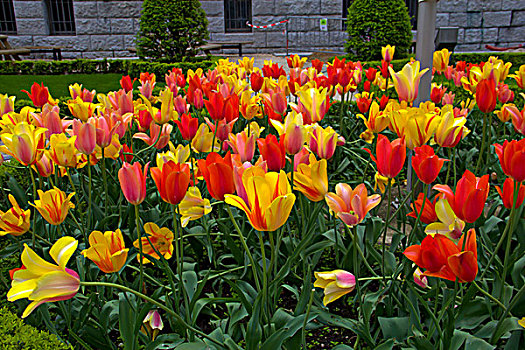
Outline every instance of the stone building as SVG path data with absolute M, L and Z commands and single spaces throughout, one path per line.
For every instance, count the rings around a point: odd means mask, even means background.
M 67 58 L 129 57 L 135 55 L 127 50 L 134 45 L 134 38 L 139 28 L 141 0 L 0 0 L 0 33 L 9 35 L 9 40 L 13 46 L 63 46 L 63 56 Z M 267 52 L 284 52 L 288 46 L 291 52 L 309 52 L 322 50 L 341 53 L 346 36 L 343 18 L 352 0 L 201 0 L 202 6 L 206 12 L 209 20 L 210 41 L 221 42 L 245 42 L 244 53 Z M 459 27 L 457 51 L 473 51 L 484 50 L 486 44 L 508 46 L 525 43 L 525 0 L 440 0 L 438 4 L 437 27 Z M 405 0 L 415 26 L 417 0 Z M 258 26 L 271 24 L 288 19 L 288 22 L 265 28 L 251 28 L 246 22 Z

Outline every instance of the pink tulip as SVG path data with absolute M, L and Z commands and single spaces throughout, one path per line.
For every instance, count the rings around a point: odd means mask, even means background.
M 92 154 L 95 148 L 97 139 L 95 126 L 91 123 L 83 123 L 76 119 L 75 119 L 73 123 L 73 134 L 77 136 L 75 143 L 75 147 L 82 153 L 86 155 Z
M 146 165 L 142 173 L 142 167 L 140 163 L 136 162 L 132 165 L 125 162 L 122 167 L 118 172 L 118 176 L 123 193 L 128 202 L 134 205 L 138 205 L 144 201 L 146 194 L 146 181 L 149 162 Z
M 248 137 L 246 131 L 243 131 L 237 134 L 229 134 L 229 140 L 224 143 L 228 144 L 231 148 L 233 153 L 240 155 L 241 162 L 252 161 L 255 151 L 255 135 L 253 134 Z

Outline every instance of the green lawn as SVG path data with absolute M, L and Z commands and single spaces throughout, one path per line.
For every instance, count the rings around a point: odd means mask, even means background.
M 91 90 L 95 89 L 98 93 L 108 93 L 106 92 L 120 89 L 119 82 L 122 76 L 121 74 L 73 74 L 69 75 L 4 75 L 0 76 L 0 93 L 3 94 L 7 93 L 10 96 L 15 95 L 19 99 L 28 99 L 27 95 L 20 91 L 25 89 L 29 91 L 33 82 L 42 83 L 48 87 L 50 92 L 53 97 L 70 96 L 68 86 L 74 83 L 78 83 Z

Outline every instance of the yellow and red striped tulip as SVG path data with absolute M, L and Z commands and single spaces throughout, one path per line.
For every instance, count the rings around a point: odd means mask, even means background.
M 186 227 L 190 221 L 196 220 L 210 213 L 212 209 L 209 199 L 205 198 L 203 200 L 200 190 L 196 187 L 189 187 L 184 198 L 179 204 L 179 210 L 181 215 L 181 219 L 182 227 Z
M 53 161 L 56 164 L 65 167 L 75 168 L 80 160 L 80 156 L 79 152 L 75 146 L 76 136 L 68 138 L 65 134 L 52 134 L 50 140 L 50 149 L 46 153 Z
M 386 129 L 390 123 L 390 120 L 388 116 L 384 111 L 380 111 L 380 108 L 377 102 L 373 101 L 371 105 L 369 111 L 368 115 L 368 119 L 362 114 L 357 115 L 363 120 L 365 125 L 367 129 L 374 133 L 379 133 Z
M 21 209 L 16 200 L 10 193 L 7 198 L 13 207 L 6 212 L 0 211 L 0 237 L 8 234 L 14 236 L 19 236 L 27 232 L 30 228 L 30 209 L 25 210 Z
M 292 191 L 286 175 L 284 171 L 264 173 L 262 169 L 255 166 L 245 170 L 242 176 L 242 181 L 246 194 L 245 199 L 236 195 L 225 194 L 225 202 L 244 211 L 253 227 L 259 231 L 274 231 L 284 225 L 288 218 L 296 198 Z
M 391 67 L 388 68 L 391 75 L 393 79 L 395 90 L 397 91 L 398 95 L 400 101 L 405 101 L 411 103 L 415 100 L 418 94 L 418 90 L 421 77 L 428 71 L 428 67 L 420 71 L 420 64 L 418 60 L 413 63 L 407 63 L 400 72 L 396 73 Z
M 39 200 L 35 200 L 34 204 L 30 203 L 29 204 L 35 207 L 46 221 L 53 225 L 59 225 L 64 221 L 68 213 L 69 209 L 75 208 L 75 205 L 71 202 L 71 198 L 76 194 L 71 192 L 66 198 L 66 193 L 55 187 L 54 188 L 45 192 L 38 190 Z
M 439 146 L 444 147 L 455 147 L 459 142 L 463 138 L 470 133 L 470 130 L 465 126 L 466 122 L 466 117 L 459 117 L 455 118 L 452 105 L 447 105 L 442 108 L 441 112 L 441 116 L 438 124 L 435 130 L 434 140 Z
M 437 72 L 438 72 L 442 73 L 446 71 L 449 64 L 450 52 L 445 48 L 439 51 L 435 51 L 433 54 L 433 68 L 435 68 Z
M 27 244 L 24 244 L 24 249 L 21 256 L 21 260 L 24 268 L 18 270 L 14 272 L 11 287 L 7 294 L 8 301 L 12 302 L 21 299 L 27 298 L 31 303 L 27 306 L 22 315 L 22 319 L 26 317 L 40 305 L 46 302 L 60 301 L 70 299 L 76 295 L 80 285 L 80 279 L 78 274 L 65 266 L 72 256 L 78 245 L 78 241 L 71 237 L 67 236 L 61 238 L 54 243 L 49 252 L 56 264 L 49 263 L 36 254 Z
M 115 231 L 107 231 L 103 233 L 99 231 L 94 231 L 90 234 L 89 239 L 90 248 L 81 251 L 82 255 L 95 263 L 103 272 L 108 273 L 118 272 L 126 262 L 128 252 L 120 228 Z
M 334 155 L 335 151 L 338 141 L 338 135 L 333 128 L 329 126 L 323 129 L 320 125 L 315 125 L 310 131 L 310 138 L 308 143 L 310 150 L 316 154 L 321 158 L 326 159 L 330 159 Z
M 522 89 L 524 89 L 525 87 L 525 64 L 524 64 L 520 66 L 519 70 L 516 71 L 515 74 L 511 75 L 508 76 L 512 78 L 514 78 L 518 86 Z M 0 110 L 0 116 L 1 114 L 1 108 Z
M 296 171 L 294 173 L 294 188 L 302 193 L 310 200 L 316 202 L 323 200 L 328 190 L 327 162 L 325 158 L 317 161 L 314 155 L 310 153 L 309 160 L 309 164 L 299 164 Z
M 165 227 L 159 228 L 155 223 L 149 222 L 144 225 L 145 232 L 148 237 L 141 237 L 142 245 L 142 249 L 144 254 L 142 262 L 147 263 L 152 262 L 145 256 L 146 254 L 158 260 L 160 257 L 155 250 L 156 250 L 167 259 L 171 259 L 173 252 L 173 242 L 174 236 L 172 231 Z M 135 248 L 139 248 L 139 243 L 136 239 L 133 244 Z M 136 259 L 140 261 L 141 254 L 138 254 Z
M 14 104 L 16 97 L 17 96 L 9 96 L 6 94 L 0 94 L 0 117 L 10 112 L 14 112 Z

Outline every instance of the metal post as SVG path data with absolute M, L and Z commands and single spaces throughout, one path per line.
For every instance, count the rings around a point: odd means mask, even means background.
M 436 10 L 437 0 L 419 0 L 418 14 L 417 31 L 416 54 L 416 59 L 421 63 L 421 69 L 429 68 L 429 72 L 425 73 L 421 79 L 420 83 L 418 96 L 414 103 L 416 107 L 422 102 L 430 99 L 430 92 L 432 73 L 432 66 L 434 47 L 436 20 Z
M 289 18 L 287 18 L 288 20 L 285 24 L 285 28 L 286 44 L 286 56 L 290 55 L 289 54 L 289 41 L 288 28 Z

